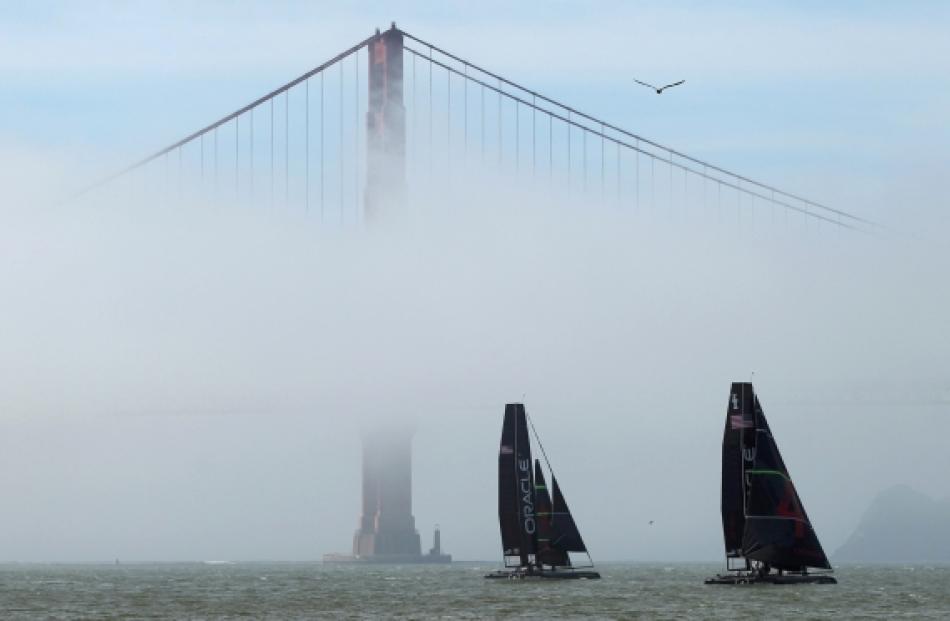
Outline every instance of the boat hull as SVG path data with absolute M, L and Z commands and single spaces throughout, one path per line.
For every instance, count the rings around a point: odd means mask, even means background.
M 752 573 L 735 573 L 733 574 L 720 574 L 706 579 L 703 584 L 725 585 L 768 584 L 786 585 L 793 584 L 837 584 L 837 580 L 832 576 L 825 574 L 768 574 L 763 576 Z
M 560 571 L 541 571 L 533 570 L 527 571 L 519 569 L 510 569 L 508 570 L 497 570 L 485 575 L 485 579 L 531 580 L 555 580 L 578 579 L 600 579 L 601 577 L 599 573 L 595 571 L 582 570 Z

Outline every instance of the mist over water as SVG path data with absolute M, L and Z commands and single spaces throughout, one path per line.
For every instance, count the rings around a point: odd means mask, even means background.
M 940 283 L 949 266 L 945 249 L 894 234 L 871 236 L 830 229 L 803 230 L 759 211 L 753 220 L 701 202 L 672 212 L 601 205 L 586 198 L 517 185 L 507 178 L 474 175 L 412 194 L 406 212 L 379 226 L 322 227 L 314 213 L 213 201 L 136 195 L 86 199 L 82 206 L 11 207 L 0 235 L 0 325 L 7 326 L 0 356 L 0 482 L 9 508 L 0 535 L 0 559 L 28 561 L 258 559 L 306 560 L 349 548 L 359 513 L 360 428 L 395 419 L 414 424 L 414 514 L 426 548 L 435 523 L 441 524 L 444 549 L 459 559 L 498 559 L 496 461 L 503 403 L 524 400 L 595 560 L 716 560 L 722 549 L 719 503 L 720 442 L 728 384 L 751 376 L 818 536 L 830 553 L 847 538 L 870 498 L 889 484 L 907 482 L 936 497 L 946 496 L 950 460 L 940 440 L 948 434 L 948 290 Z

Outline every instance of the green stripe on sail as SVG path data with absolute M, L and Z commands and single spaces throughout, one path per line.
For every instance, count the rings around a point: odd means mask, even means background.
M 783 472 L 777 470 L 759 469 L 751 469 L 746 471 L 746 473 L 751 474 L 772 475 L 781 477 L 790 482 L 790 478 Z

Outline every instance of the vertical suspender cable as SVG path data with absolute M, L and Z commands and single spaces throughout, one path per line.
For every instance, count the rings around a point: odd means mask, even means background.
M 570 193 L 571 185 L 572 163 L 572 141 L 571 136 L 572 132 L 571 117 L 571 111 L 568 109 L 568 122 L 566 123 L 567 135 L 567 185 L 568 193 Z
M 310 81 L 309 78 L 305 82 L 305 212 L 309 212 L 310 200 L 310 141 L 309 118 L 310 108 L 309 85 Z
M 536 114 L 537 112 L 535 96 L 532 94 L 532 177 L 536 176 Z
M 750 230 L 754 229 L 755 221 L 755 194 L 749 194 L 750 210 Z
M 275 128 L 274 123 L 274 98 L 272 97 L 269 101 L 270 113 L 270 201 L 272 208 L 274 205 L 275 191 L 275 137 L 274 132 Z
M 706 165 L 704 165 L 703 168 L 702 190 L 703 194 L 702 203 L 702 207 L 704 214 L 705 218 L 707 209 L 708 189 L 708 173 Z
M 467 90 L 468 79 L 467 74 L 467 63 L 463 67 L 463 117 L 464 121 L 463 126 L 463 154 L 467 156 L 467 105 L 468 101 Z
M 650 209 L 656 210 L 656 156 L 650 154 Z
M 239 122 L 240 118 L 239 116 L 235 118 L 235 165 L 234 169 L 235 185 L 235 201 L 237 201 L 239 196 L 239 170 L 238 166 L 239 158 Z
M 480 104 L 481 126 L 481 161 L 484 166 L 485 154 L 486 133 L 485 120 L 485 88 L 482 84 L 480 94 Z
M 361 209 L 360 198 L 360 157 L 359 153 L 360 141 L 360 91 L 359 68 L 359 50 L 354 55 L 354 165 L 353 169 L 354 173 L 354 213 L 358 216 Z M 356 220 L 359 221 L 357 216 Z
M 324 137 L 325 133 L 324 114 L 325 90 L 325 71 L 320 72 L 320 89 L 321 93 L 320 98 L 320 206 L 321 222 L 323 221 L 324 215 L 325 193 L 325 153 L 324 146 L 325 142 Z
M 736 204 L 737 226 L 741 228 L 743 211 L 744 207 L 743 200 L 745 196 L 743 192 L 736 188 Z
M 344 197 L 345 189 L 344 142 L 344 69 L 343 62 L 339 62 L 339 143 L 340 179 L 340 222 L 344 223 L 344 214 L 345 202 Z
M 621 151 L 620 142 L 615 143 L 616 149 L 616 172 L 617 178 L 616 182 L 617 186 L 617 203 L 619 207 L 621 200 L 621 196 L 622 192 L 621 187 Z
M 583 190 L 586 194 L 587 190 L 587 135 L 588 133 L 586 129 L 582 129 L 582 146 L 583 156 L 582 160 L 583 174 Z
M 430 179 L 431 182 L 433 161 L 433 63 L 431 62 L 432 54 L 432 49 L 430 46 L 429 51 L 428 80 L 429 91 L 428 94 L 429 113 L 428 134 L 428 164 Z
M 606 165 L 605 163 L 606 151 L 605 142 L 604 125 L 605 124 L 601 123 L 601 142 L 602 140 L 601 159 L 602 168 L 601 175 L 601 201 L 605 200 L 605 169 Z
M 736 179 L 736 226 L 742 226 L 742 196 L 739 192 L 739 188 L 742 187 L 742 179 Z
M 285 93 L 285 205 L 289 206 L 289 168 L 290 164 L 289 151 L 289 96 L 290 90 L 288 89 Z
M 717 179 L 717 221 L 721 219 L 721 196 L 722 182 Z
M 500 78 L 498 81 L 498 125 L 497 123 L 498 131 L 498 161 L 499 171 L 501 170 L 502 158 L 502 146 L 503 142 L 502 137 L 502 97 L 501 92 L 502 84 Z
M 447 171 L 451 174 L 451 162 L 452 158 L 451 147 L 451 72 L 446 69 L 447 101 L 447 108 L 446 125 L 447 131 L 446 144 L 447 146 L 445 159 Z
M 514 100 L 515 116 L 515 172 L 518 172 L 520 165 L 520 107 L 517 99 Z
M 672 152 L 669 152 L 669 208 L 672 215 L 673 209 L 673 173 Z
M 249 118 L 249 191 L 251 199 L 253 200 L 254 188 L 254 110 L 253 108 L 248 112 Z
M 416 55 L 412 53 L 412 113 L 411 118 L 412 124 L 411 139 L 411 160 L 414 164 L 418 149 L 416 143 L 418 139 L 417 122 L 417 103 L 416 88 L 417 84 L 416 71 Z
M 636 140 L 635 161 L 635 208 L 638 212 L 640 208 L 640 144 L 638 139 Z

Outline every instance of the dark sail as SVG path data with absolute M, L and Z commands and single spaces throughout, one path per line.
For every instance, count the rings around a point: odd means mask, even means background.
M 556 477 L 552 474 L 553 527 L 555 535 L 552 544 L 564 552 L 587 552 L 586 547 L 557 482 Z
M 528 556 L 536 553 L 537 528 L 534 483 L 532 475 L 532 462 L 525 410 L 523 404 L 506 404 L 499 456 L 499 519 L 504 556 L 519 556 L 522 566 L 529 563 Z
M 537 539 L 537 560 L 538 564 L 550 566 L 570 566 L 570 560 L 567 552 L 554 545 L 554 541 L 557 536 L 553 522 L 553 505 L 545 481 L 540 462 L 535 460 L 535 481 L 538 534 Z
M 799 571 L 807 567 L 831 569 L 830 565 L 813 529 L 783 461 L 759 402 L 752 392 L 754 426 L 743 430 L 748 435 L 743 447 L 743 464 L 745 495 L 745 522 L 741 546 L 744 557 L 767 563 L 775 568 L 791 571 Z M 745 384 L 750 392 L 752 384 Z
M 742 468 L 742 458 L 743 440 L 754 440 L 754 412 L 757 407 L 757 400 L 750 383 L 733 383 L 729 395 L 722 448 L 721 510 L 726 554 L 728 558 L 742 557 L 742 540 L 745 524 L 744 490 Z

